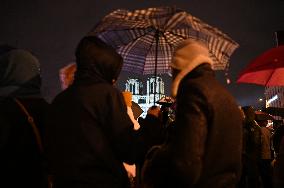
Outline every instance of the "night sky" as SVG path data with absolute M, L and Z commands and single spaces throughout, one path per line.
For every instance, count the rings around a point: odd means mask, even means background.
M 224 84 L 233 95 L 240 105 L 247 105 L 251 104 L 256 105 L 257 99 L 263 97 L 264 87 L 251 84 L 235 84 L 237 76 L 244 67 L 253 59 L 265 51 L 276 46 L 274 31 L 279 30 L 284 30 L 284 0 L 163 0 L 106 0 L 102 1 L 84 0 L 0 0 L 0 21 L 1 25 L 0 34 L 0 43 L 6 43 L 21 48 L 25 48 L 31 50 L 38 58 L 42 65 L 43 87 L 43 95 L 49 102 L 60 90 L 58 72 L 59 68 L 73 61 L 75 48 L 80 39 L 102 18 L 108 13 L 117 9 L 127 9 L 131 10 L 152 7 L 174 5 L 178 8 L 181 8 L 209 24 L 218 28 L 235 40 L 240 46 L 233 54 L 230 59 L 229 77 L 231 78 L 232 83 L 227 85 L 224 76 L 224 72 L 220 71 L 216 73 L 218 80 Z M 119 84 L 128 77 L 128 73 L 122 73 Z M 168 86 L 171 78 L 165 78 Z

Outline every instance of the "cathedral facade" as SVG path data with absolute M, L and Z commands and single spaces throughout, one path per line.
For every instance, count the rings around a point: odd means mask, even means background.
M 151 106 L 156 105 L 158 105 L 154 103 L 156 102 L 163 97 L 165 97 L 165 84 L 161 77 L 157 76 L 147 77 L 145 84 L 141 79 L 137 78 L 129 78 L 126 80 L 125 87 L 125 91 L 128 91 L 132 93 L 132 100 L 137 103 L 138 103 L 141 108 L 143 109 L 143 114 L 140 116 L 145 117 L 147 112 L 147 111 Z
M 265 100 L 266 107 L 275 107 L 284 108 L 284 87 L 282 86 L 271 86 L 269 87 L 265 87 L 265 94 L 266 102 Z M 281 119 L 280 117 L 276 116 L 273 118 L 277 119 Z
M 283 108 L 284 106 L 284 87 L 282 86 L 274 86 L 272 87 L 265 87 L 266 106 L 267 107 L 279 107 Z

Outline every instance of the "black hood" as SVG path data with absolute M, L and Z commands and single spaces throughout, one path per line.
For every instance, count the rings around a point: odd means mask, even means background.
M 94 36 L 87 36 L 82 39 L 78 45 L 76 52 L 76 56 L 77 70 L 75 76 L 74 83 L 90 82 L 105 81 L 112 84 L 112 80 L 116 80 L 120 74 L 123 63 L 122 57 L 110 46 L 106 44 L 100 39 Z

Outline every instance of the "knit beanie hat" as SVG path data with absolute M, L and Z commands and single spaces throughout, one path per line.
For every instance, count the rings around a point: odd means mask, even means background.
M 178 45 L 174 52 L 170 66 L 174 69 L 179 70 L 179 72 L 173 79 L 171 92 L 173 97 L 176 97 L 179 85 L 182 79 L 190 72 L 198 66 L 204 63 L 213 64 L 213 60 L 210 57 L 208 48 L 202 43 L 193 39 L 187 39 Z

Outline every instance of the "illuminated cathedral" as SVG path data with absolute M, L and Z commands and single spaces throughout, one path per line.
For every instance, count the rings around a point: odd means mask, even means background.
M 157 76 L 157 77 L 152 76 L 154 77 L 148 77 L 145 85 L 140 78 L 129 78 L 126 80 L 125 87 L 125 91 L 128 91 L 132 93 L 132 100 L 137 103 L 138 103 L 141 108 L 143 108 L 144 113 L 140 116 L 145 117 L 146 114 L 149 107 L 153 106 L 157 101 L 163 97 L 165 97 L 165 86 L 164 82 L 161 77 Z M 155 91 L 156 88 L 156 93 Z

